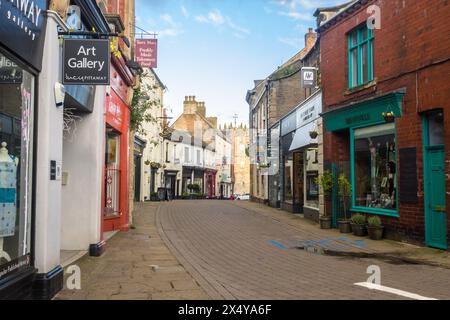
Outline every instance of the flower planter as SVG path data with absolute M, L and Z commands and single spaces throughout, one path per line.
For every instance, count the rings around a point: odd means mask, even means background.
M 373 240 L 378 241 L 383 239 L 384 229 L 384 227 L 369 227 L 367 228 L 370 239 Z
M 348 221 L 339 221 L 338 223 L 340 232 L 344 234 L 347 234 L 352 233 L 352 227 L 350 222 Z
M 332 222 L 331 218 L 327 217 L 320 217 L 319 222 L 320 220 L 320 228 L 324 230 L 327 230 L 332 228 Z
M 367 236 L 367 227 L 365 225 L 353 224 L 352 225 L 352 230 L 354 235 L 356 236 L 363 237 Z

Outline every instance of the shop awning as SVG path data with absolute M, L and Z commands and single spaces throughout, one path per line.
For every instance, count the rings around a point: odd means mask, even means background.
M 310 132 L 314 131 L 318 132 L 318 130 L 316 122 L 314 121 L 296 130 L 293 141 L 290 147 L 289 151 L 293 151 L 297 149 L 303 148 L 314 144 L 317 144 L 318 142 L 317 138 L 313 139 L 311 138 L 310 133 Z

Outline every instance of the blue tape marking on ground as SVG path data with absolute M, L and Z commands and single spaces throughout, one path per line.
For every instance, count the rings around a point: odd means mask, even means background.
M 363 240 L 356 240 L 354 241 L 354 245 L 356 245 L 356 246 L 361 248 L 365 247 L 365 241 Z
M 284 250 L 288 250 L 288 248 L 282 244 L 274 240 L 268 242 L 270 243 L 270 244 L 275 246 L 279 248 Z

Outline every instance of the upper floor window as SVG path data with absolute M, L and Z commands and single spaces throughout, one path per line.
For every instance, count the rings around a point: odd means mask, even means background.
M 368 28 L 366 24 L 352 31 L 348 34 L 348 44 L 349 50 L 348 54 L 349 60 L 349 87 L 351 88 L 366 84 L 374 79 L 373 70 L 373 45 L 374 37 L 373 30 Z

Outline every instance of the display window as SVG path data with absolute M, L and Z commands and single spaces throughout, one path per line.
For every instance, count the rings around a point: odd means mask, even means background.
M 0 53 L 0 281 L 10 274 L 30 265 L 32 206 L 32 182 L 33 170 L 32 166 L 33 144 L 33 121 L 35 86 L 35 77 L 21 68 L 12 60 Z
M 293 181 L 294 179 L 294 156 L 295 155 L 291 154 L 285 158 L 284 169 L 285 173 L 284 178 L 284 201 L 287 203 L 293 204 L 294 196 L 293 197 L 294 189 Z
M 381 209 L 382 210 L 397 211 L 397 166 L 395 128 L 395 124 L 391 123 L 354 130 L 354 189 L 354 205 L 359 208 Z

